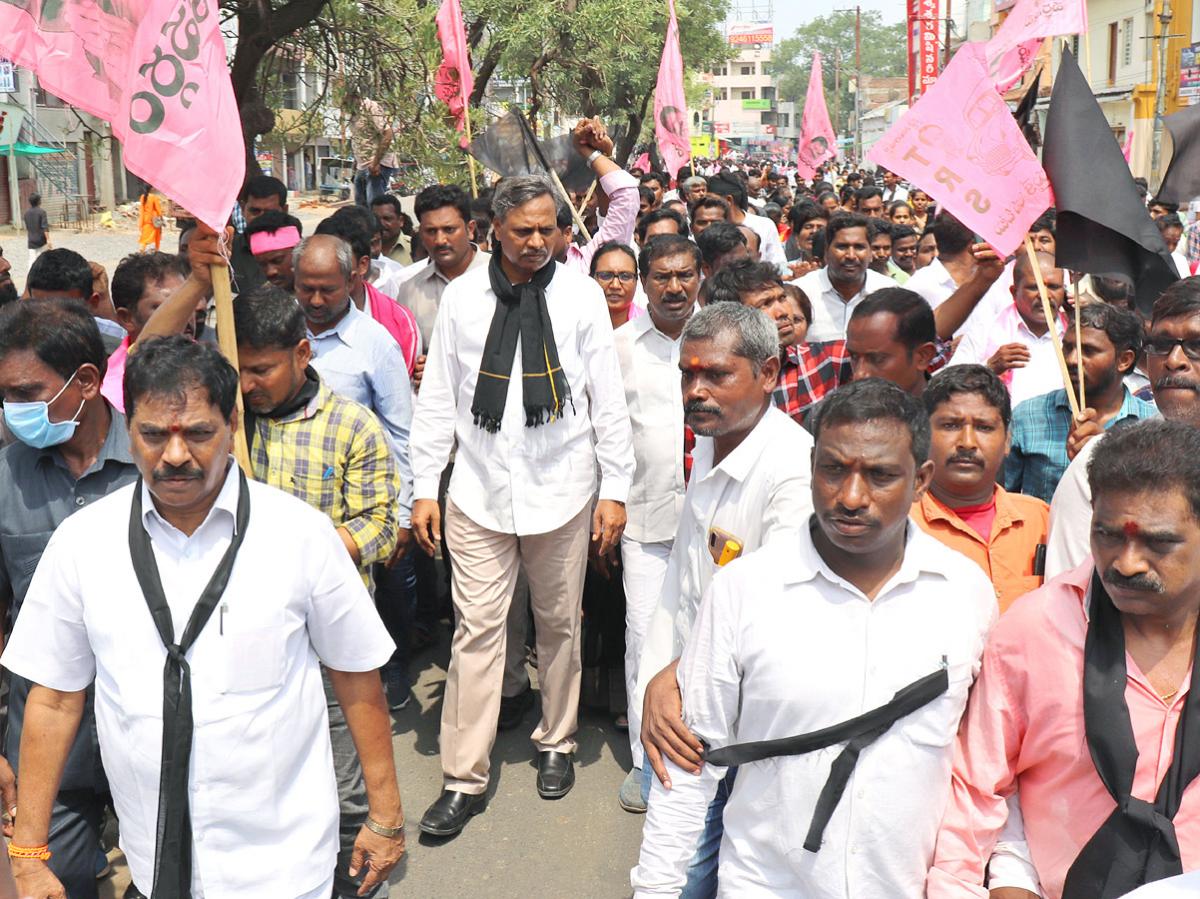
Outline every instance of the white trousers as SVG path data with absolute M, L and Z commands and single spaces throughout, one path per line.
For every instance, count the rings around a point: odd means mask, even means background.
M 621 541 L 623 578 L 626 601 L 626 636 L 625 669 L 626 693 L 630 701 L 627 712 L 631 752 L 634 766 L 639 768 L 643 766 L 644 752 L 640 739 L 641 711 L 634 698 L 638 681 L 638 666 L 649 623 L 661 595 L 673 541 L 643 543 L 624 536 Z

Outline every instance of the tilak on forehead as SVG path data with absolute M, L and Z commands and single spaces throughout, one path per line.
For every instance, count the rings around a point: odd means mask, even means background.
M 1135 521 L 1129 520 L 1122 525 L 1122 530 L 1126 537 L 1136 537 L 1140 533 L 1140 529 L 1138 525 Z

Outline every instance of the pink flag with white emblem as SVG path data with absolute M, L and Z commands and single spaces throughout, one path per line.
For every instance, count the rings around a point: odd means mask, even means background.
M 817 168 L 836 156 L 836 136 L 830 120 L 823 92 L 823 74 L 820 52 L 815 52 L 802 117 L 798 149 L 797 174 L 806 179 L 814 178 Z
M 691 156 L 689 128 L 687 118 L 687 104 L 684 92 L 684 74 L 674 0 L 668 0 L 669 18 L 656 86 L 654 108 L 656 145 L 665 167 L 672 179 L 676 177 L 678 170 L 689 161 Z
M 1037 54 L 1044 38 L 1065 35 L 1084 34 L 1088 28 L 1086 0 L 1018 0 L 991 39 L 984 47 L 989 71 L 998 90 L 1004 92 L 1018 82 Z
M 217 0 L 64 0 L 54 3 L 1 1 L 0 6 L 0 54 L 35 71 L 43 87 L 67 102 L 109 122 L 122 145 L 125 166 L 219 232 L 226 223 L 245 176 L 245 156 L 240 118 L 229 77 L 224 43 L 219 28 Z
M 868 159 L 920 186 L 937 202 L 1006 257 L 1019 246 L 1033 221 L 1054 203 L 1048 178 L 987 71 L 983 44 L 971 43 L 962 46 L 939 78 L 871 149 Z
M 435 93 L 449 108 L 456 121 L 456 128 L 460 131 L 465 131 L 467 100 L 474 87 L 473 76 L 469 59 L 463 14 L 459 0 L 443 0 L 436 18 L 437 31 L 443 54 L 443 61 L 436 72 L 434 81 Z M 465 133 L 462 141 L 465 147 Z

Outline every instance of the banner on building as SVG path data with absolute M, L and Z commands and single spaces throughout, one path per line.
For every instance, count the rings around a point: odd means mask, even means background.
M 690 135 L 691 151 L 693 158 L 715 158 L 716 143 L 713 137 L 707 134 Z
M 739 23 L 730 25 L 727 36 L 729 44 L 734 46 L 755 45 L 765 45 L 770 46 L 773 42 L 773 25 L 769 23 Z
M 940 70 L 940 47 L 939 30 L 940 0 L 908 0 L 909 94 L 910 104 L 929 89 L 936 80 Z
M 11 60 L 0 58 L 0 93 L 14 93 L 16 90 L 15 67 Z

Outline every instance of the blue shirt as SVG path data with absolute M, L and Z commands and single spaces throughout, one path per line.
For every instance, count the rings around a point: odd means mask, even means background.
M 314 353 L 312 363 L 327 386 L 335 393 L 359 403 L 374 412 L 385 430 L 396 457 L 402 482 L 399 504 L 399 526 L 406 529 L 411 525 L 412 479 L 409 446 L 413 404 L 411 386 L 404 358 L 399 346 L 383 326 L 361 311 L 351 301 L 349 312 L 332 328 L 320 334 L 307 333 Z
M 1049 503 L 1069 463 L 1066 444 L 1072 421 L 1072 414 L 1065 390 L 1059 389 L 1021 402 L 1012 413 L 1012 444 L 1003 469 L 1004 487 L 1010 491 L 1038 497 Z M 1104 426 L 1106 431 L 1123 420 L 1152 417 L 1158 414 L 1155 405 L 1133 395 L 1125 387 L 1123 402 L 1117 414 Z

